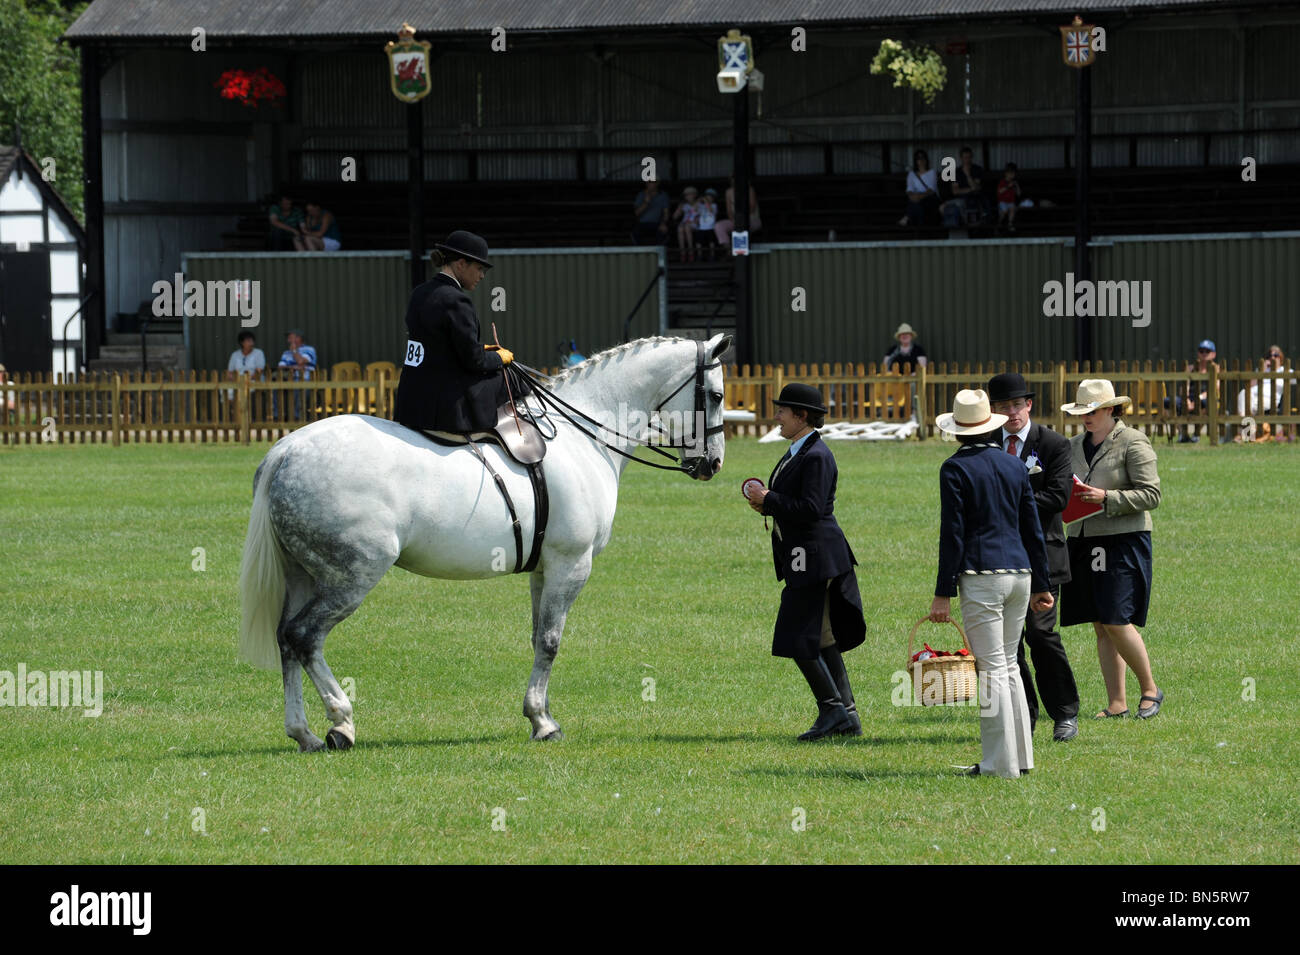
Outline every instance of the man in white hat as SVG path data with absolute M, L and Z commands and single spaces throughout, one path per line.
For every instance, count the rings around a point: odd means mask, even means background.
M 928 361 L 925 351 L 916 340 L 916 333 L 908 323 L 902 323 L 894 334 L 896 343 L 886 355 L 884 359 L 884 371 L 890 371 L 893 365 L 912 365 L 915 372 L 916 367 L 927 365 Z
M 1030 718 L 1015 656 L 1028 608 L 1040 611 L 1052 608 L 1047 554 L 1033 493 L 1024 463 L 1003 452 L 997 433 L 1008 417 L 993 413 L 984 390 L 961 390 L 955 397 L 953 412 L 939 415 L 935 422 L 942 431 L 955 435 L 962 446 L 940 467 L 941 522 L 939 567 L 929 619 L 938 623 L 950 620 L 950 598 L 960 592 L 962 621 L 985 688 L 980 712 L 981 758 L 967 773 L 1017 778 L 1034 767 Z

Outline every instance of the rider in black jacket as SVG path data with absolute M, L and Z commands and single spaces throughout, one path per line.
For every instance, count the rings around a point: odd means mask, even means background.
M 455 231 L 442 243 L 436 244 L 433 259 L 440 272 L 413 291 L 406 316 L 408 335 L 395 409 L 395 421 L 412 428 L 458 432 L 487 431 L 496 425 L 498 408 L 509 399 L 503 368 L 514 359 L 509 349 L 479 343 L 480 328 L 469 294 L 491 266 L 486 241 L 471 232 Z

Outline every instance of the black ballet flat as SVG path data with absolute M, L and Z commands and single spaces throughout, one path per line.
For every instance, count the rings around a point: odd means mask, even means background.
M 1093 719 L 1121 718 L 1128 715 L 1129 711 L 1126 707 L 1126 709 L 1117 713 L 1111 713 L 1108 709 L 1104 709 L 1101 713 L 1097 714 Z

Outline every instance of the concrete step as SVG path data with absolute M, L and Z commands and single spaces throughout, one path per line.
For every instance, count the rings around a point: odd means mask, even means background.
M 134 345 L 118 344 L 110 344 L 101 346 L 98 358 L 107 360 L 134 361 L 138 363 L 141 353 L 141 349 L 138 340 Z M 184 345 L 166 344 L 160 344 L 152 342 L 148 342 L 147 352 L 150 359 L 173 362 L 177 360 L 183 362 L 185 355 Z
M 139 372 L 141 368 L 141 363 L 138 356 L 133 360 L 100 358 L 91 360 L 88 365 L 88 371 L 92 372 L 113 373 Z M 147 367 L 147 371 L 156 371 L 183 370 L 181 365 L 168 361 L 155 360 L 151 354 Z
M 148 345 L 151 350 L 155 345 L 174 345 L 183 347 L 184 343 L 183 333 L 175 332 L 164 332 L 158 333 L 148 332 L 145 336 Z M 132 346 L 138 348 L 140 343 L 140 334 L 136 332 L 107 332 L 105 345 L 112 346 Z

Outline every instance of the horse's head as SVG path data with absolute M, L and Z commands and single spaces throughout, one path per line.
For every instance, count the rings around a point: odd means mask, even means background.
M 695 480 L 709 480 L 722 469 L 725 451 L 725 435 L 723 429 L 723 374 L 721 356 L 731 347 L 732 337 L 720 333 L 707 341 L 696 345 L 687 380 L 657 409 L 662 424 L 665 418 L 678 423 L 679 427 L 667 429 L 679 438 L 671 443 L 678 447 L 683 468 Z

